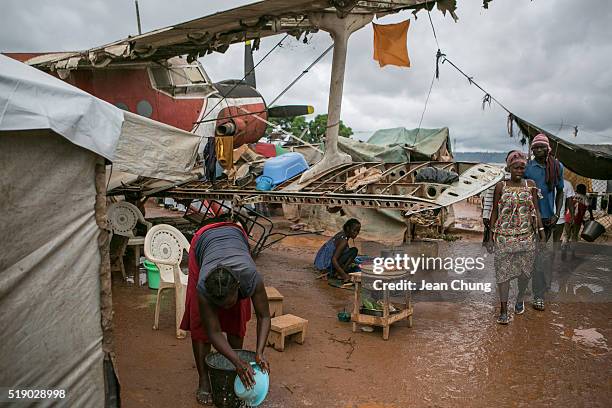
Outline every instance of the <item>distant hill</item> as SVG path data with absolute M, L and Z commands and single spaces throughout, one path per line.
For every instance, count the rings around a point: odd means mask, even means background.
M 482 163 L 505 163 L 506 152 L 455 152 L 454 155 L 455 160 L 458 161 L 479 162 Z

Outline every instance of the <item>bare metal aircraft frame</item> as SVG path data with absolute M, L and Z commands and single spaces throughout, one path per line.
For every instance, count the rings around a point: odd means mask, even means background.
M 487 164 L 460 162 L 415 162 L 395 164 L 362 162 L 339 165 L 300 185 L 298 176 L 284 182 L 270 191 L 260 191 L 255 188 L 255 180 L 250 180 L 246 185 L 237 186 L 227 179 L 215 182 L 192 180 L 179 185 L 171 185 L 164 188 L 149 189 L 144 181 L 129 184 L 109 191 L 109 195 L 136 193 L 143 196 L 172 197 L 177 200 L 193 200 L 198 199 L 224 201 L 230 201 L 238 205 L 266 203 L 321 205 L 334 207 L 339 206 L 401 210 L 404 215 L 408 216 L 424 211 L 442 208 L 477 194 L 493 185 L 503 177 L 503 169 Z M 459 175 L 459 180 L 451 184 L 444 184 L 429 182 L 417 182 L 416 177 L 417 171 L 427 167 L 434 167 L 439 169 L 453 171 Z M 355 174 L 356 169 L 367 169 L 376 168 L 383 172 L 379 181 L 363 186 L 354 191 L 350 191 L 347 186 L 347 179 Z

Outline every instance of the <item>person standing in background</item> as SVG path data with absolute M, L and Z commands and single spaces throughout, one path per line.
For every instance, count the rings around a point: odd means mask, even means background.
M 571 223 L 573 216 L 573 208 L 571 205 L 571 199 L 575 193 L 572 184 L 568 180 L 564 180 L 563 196 L 563 203 L 560 212 L 560 216 L 553 230 L 553 244 L 557 245 L 554 254 L 558 248 L 558 244 L 562 241 L 563 234 L 565 233 L 565 242 L 569 241 L 569 228 L 565 228 Z M 562 260 L 565 259 L 565 245 L 562 245 Z
M 576 188 L 576 194 L 571 199 L 568 206 L 571 209 L 572 217 L 569 228 L 568 241 L 568 246 L 571 246 L 572 252 L 572 258 L 575 258 L 575 243 L 579 241 L 579 233 L 582 226 L 583 225 L 586 212 L 589 211 L 590 219 L 594 219 L 591 206 L 589 204 L 589 199 L 586 194 L 586 186 L 583 184 L 578 184 Z M 564 256 L 565 252 L 561 255 Z
M 540 133 L 534 137 L 531 146 L 534 158 L 527 163 L 524 178 L 534 181 L 541 195 L 538 201 L 538 205 L 547 241 L 549 240 L 559 219 L 564 198 L 563 193 L 564 184 L 563 179 L 563 166 L 552 154 L 548 137 Z M 552 278 L 553 256 L 552 251 L 541 248 L 540 256 L 538 256 L 532 282 L 532 288 L 534 296 L 533 307 L 542 312 L 545 308 L 544 299 L 545 293 L 550 287 Z

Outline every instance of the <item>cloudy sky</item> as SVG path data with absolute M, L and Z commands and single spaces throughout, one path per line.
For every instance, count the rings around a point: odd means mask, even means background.
M 456 64 L 513 112 L 572 142 L 579 143 L 612 143 L 612 3 L 608 0 L 494 0 L 485 11 L 480 0 L 458 0 L 458 22 L 436 10 L 432 15 L 441 50 Z M 372 59 L 372 27 L 368 26 L 353 35 L 350 40 L 341 119 L 359 135 L 366 135 L 377 129 L 402 126 L 412 128 L 418 126 L 434 71 L 437 48 L 426 12 L 421 11 L 416 20 L 409 11 L 376 21 L 382 24 L 411 19 L 407 44 L 412 68 L 381 67 Z M 50 2 L 45 0 L 5 0 L 0 18 L 0 52 L 27 52 L 79 50 L 105 44 L 137 32 L 133 0 L 64 0 Z M 441 66 L 440 79 L 435 81 L 421 127 L 449 127 L 457 151 L 506 151 L 517 146 L 518 140 L 507 137 L 506 112 L 494 104 L 482 110 L 482 94 L 447 63 Z M 313 34 L 307 45 L 289 38 L 257 68 L 258 89 L 269 102 L 332 42 L 327 32 Z M 251 1 L 155 0 L 139 0 L 143 32 L 246 4 Z M 316 113 L 326 113 L 331 61 L 331 52 L 280 100 L 279 104 L 312 104 Z M 243 45 L 234 45 L 224 54 L 210 55 L 200 60 L 213 81 L 242 77 Z M 277 36 L 262 40 L 262 47 L 255 55 L 255 63 L 283 37 Z M 571 127 L 579 126 L 578 136 L 574 138 Z

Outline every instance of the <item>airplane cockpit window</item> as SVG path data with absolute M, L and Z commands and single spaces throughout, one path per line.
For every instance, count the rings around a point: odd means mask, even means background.
M 184 67 L 183 70 L 184 71 L 186 75 L 192 83 L 205 83 L 206 81 L 202 73 L 199 69 L 198 67 L 192 66 L 187 66 L 189 67 Z
M 153 77 L 154 87 L 155 87 L 161 90 L 168 90 L 172 85 L 169 74 L 169 70 L 166 67 L 160 66 L 151 68 L 151 72 Z
M 208 95 L 216 91 L 205 73 L 199 65 L 192 64 L 176 65 L 174 64 L 169 67 L 160 65 L 149 67 L 151 80 L 153 87 L 172 96 L 196 96 L 200 97 Z

